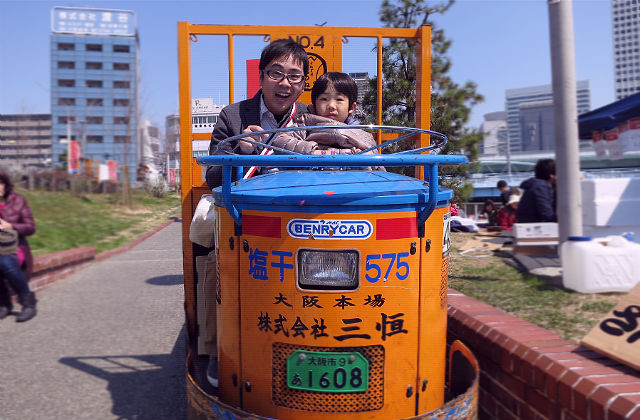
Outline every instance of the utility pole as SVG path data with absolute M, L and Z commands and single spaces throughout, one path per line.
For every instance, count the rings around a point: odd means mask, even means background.
M 67 173 L 70 174 L 72 169 L 71 162 L 71 153 L 72 149 L 71 140 L 71 129 L 70 114 L 71 113 L 67 112 L 67 164 Z
M 553 94 L 554 111 L 555 117 L 554 125 L 556 160 L 557 213 L 559 226 L 559 238 L 562 243 L 570 236 L 582 236 L 582 202 L 580 185 L 579 147 L 578 132 L 575 64 L 574 31 L 571 0 L 548 0 Z

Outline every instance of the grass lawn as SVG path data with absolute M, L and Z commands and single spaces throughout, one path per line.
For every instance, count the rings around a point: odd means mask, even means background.
M 36 227 L 36 233 L 27 239 L 35 256 L 82 246 L 95 246 L 99 252 L 116 248 L 125 244 L 166 221 L 173 216 L 180 216 L 180 196 L 172 191 L 161 198 L 155 198 L 145 190 L 132 190 L 132 204 L 129 209 L 119 203 L 121 194 L 73 194 L 69 192 L 29 191 L 17 188 L 17 192 L 25 196 L 34 216 Z
M 477 258 L 461 255 L 459 249 L 471 235 L 469 234 L 452 232 L 452 249 L 449 267 L 449 286 L 458 291 L 554 332 L 563 337 L 577 342 L 585 336 L 590 330 L 617 302 L 623 294 L 617 293 L 583 294 L 548 284 L 531 274 L 521 272 L 505 263 L 506 257 L 495 254 L 484 258 Z

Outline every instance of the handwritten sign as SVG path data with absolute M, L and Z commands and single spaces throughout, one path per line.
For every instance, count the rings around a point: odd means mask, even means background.
M 622 297 L 618 305 L 605 316 L 583 339 L 581 344 L 596 351 L 604 354 L 615 360 L 640 370 L 640 282 L 626 295 Z

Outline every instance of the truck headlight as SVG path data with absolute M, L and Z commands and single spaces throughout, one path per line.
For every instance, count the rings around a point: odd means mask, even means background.
M 322 290 L 354 290 L 358 288 L 359 284 L 359 253 L 355 250 L 322 250 L 300 249 L 298 252 L 297 264 L 298 263 L 298 286 L 303 289 Z

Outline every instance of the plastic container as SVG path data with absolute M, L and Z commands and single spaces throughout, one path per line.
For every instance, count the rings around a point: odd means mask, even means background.
M 586 236 L 571 236 L 562 244 L 560 253 L 563 271 L 563 283 L 564 287 L 583 293 L 618 292 L 627 292 L 640 281 L 640 245 L 630 241 L 621 236 L 611 236 L 593 239 Z

